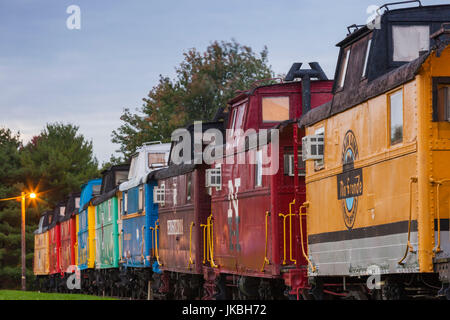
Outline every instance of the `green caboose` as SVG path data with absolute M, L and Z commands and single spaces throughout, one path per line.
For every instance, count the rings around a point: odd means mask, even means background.
M 119 261 L 120 257 L 119 238 L 120 211 L 122 207 L 122 195 L 118 188 L 119 184 L 127 180 L 129 168 L 129 165 L 116 165 L 102 172 L 103 177 L 100 195 L 93 200 L 92 202 L 95 207 L 95 232 L 96 252 L 95 265 L 97 270 L 96 283 L 100 295 L 103 292 L 113 295 L 114 291 L 119 289 L 116 285 L 119 279 Z

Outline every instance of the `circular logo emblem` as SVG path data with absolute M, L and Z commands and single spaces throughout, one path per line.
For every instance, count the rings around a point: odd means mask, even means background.
M 344 137 L 342 155 L 343 172 L 338 179 L 338 185 L 343 212 L 344 223 L 348 229 L 352 229 L 355 222 L 358 203 L 358 196 L 362 194 L 362 174 L 361 170 L 354 170 L 354 161 L 359 158 L 358 149 L 355 135 L 350 129 Z

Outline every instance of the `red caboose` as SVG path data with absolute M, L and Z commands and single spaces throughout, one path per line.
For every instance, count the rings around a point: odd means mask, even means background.
M 59 217 L 60 225 L 61 249 L 60 263 L 61 269 L 61 274 L 65 274 L 65 278 L 73 272 L 76 264 L 75 261 L 76 230 L 76 217 L 75 212 L 79 209 L 80 197 L 80 193 L 76 194 L 70 194 L 65 206 L 64 215 Z M 66 287 L 63 286 L 62 288 L 65 292 Z
M 299 131 L 296 121 L 311 108 L 321 105 L 332 99 L 332 81 L 329 81 L 317 63 L 310 63 L 312 70 L 300 70 L 301 64 L 294 64 L 284 83 L 260 86 L 250 91 L 242 93 L 230 101 L 226 124 L 227 131 L 226 136 L 227 141 L 223 158 L 217 159 L 206 174 L 208 191 L 211 195 L 211 217 L 208 221 L 211 236 L 208 239 L 209 263 L 204 267 L 205 287 L 205 299 L 218 298 L 244 298 L 263 299 L 282 298 L 287 287 L 290 295 L 297 295 L 301 289 L 307 288 L 307 260 L 302 245 L 306 238 L 305 219 L 300 220 L 300 207 L 305 201 L 304 165 L 301 160 L 301 137 L 303 133 Z M 270 129 L 265 140 L 261 129 Z M 258 140 L 250 141 L 259 134 Z M 292 81 L 299 77 L 302 81 Z M 311 81 L 315 76 L 318 80 Z M 301 237 L 303 231 L 303 242 Z
M 65 210 L 65 203 L 59 203 L 55 208 L 52 215 L 49 216 L 49 228 L 48 226 L 49 234 L 49 274 L 50 274 L 48 286 L 50 290 L 54 291 L 58 291 L 58 287 L 60 282 L 61 276 L 61 262 L 60 258 L 61 252 L 61 238 L 60 225 L 59 218 L 64 214 Z

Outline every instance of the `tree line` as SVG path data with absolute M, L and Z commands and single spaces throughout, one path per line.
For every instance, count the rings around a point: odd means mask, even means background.
M 175 79 L 161 75 L 157 84 L 150 89 L 141 106 L 133 110 L 125 108 L 121 117 L 123 124 L 112 132 L 112 142 L 119 145 L 118 156 L 112 155 L 109 161 L 101 165 L 102 169 L 114 164 L 127 162 L 131 154 L 144 142 L 155 141 L 169 142 L 172 130 L 188 125 L 196 120 L 209 121 L 213 119 L 217 111 L 226 109 L 227 101 L 237 94 L 238 90 L 249 89 L 254 82 L 271 78 L 275 75 L 268 64 L 268 51 L 265 46 L 258 54 L 250 48 L 233 40 L 228 42 L 213 41 L 202 53 L 193 47 L 184 53 L 183 61 L 175 68 Z M 79 131 L 79 127 L 73 124 L 49 123 L 39 134 L 24 144 L 19 133 L 12 132 L 9 128 L 0 128 L 0 199 L 17 196 L 24 190 L 35 188 L 46 193 L 39 195 L 39 200 L 28 202 L 26 224 L 27 278 L 31 287 L 34 279 L 32 269 L 34 245 L 34 234 L 41 213 L 52 208 L 70 193 L 80 191 L 81 184 L 100 175 L 101 170 L 93 151 L 92 141 L 88 141 Z M 21 269 L 20 203 L 14 201 L 0 202 L 0 288 L 16 288 L 20 287 Z

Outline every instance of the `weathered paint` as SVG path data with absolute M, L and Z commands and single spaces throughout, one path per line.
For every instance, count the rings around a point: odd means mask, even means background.
M 120 238 L 122 243 L 121 248 L 121 260 L 124 266 L 129 267 L 150 267 L 153 256 L 154 245 L 151 228 L 155 228 L 155 223 L 158 218 L 158 205 L 153 203 L 153 188 L 156 184 L 156 181 L 151 181 L 146 184 L 132 188 L 126 191 L 128 198 L 127 202 L 128 208 L 121 209 L 122 215 L 122 229 L 120 232 Z M 139 211 L 138 206 L 139 188 L 144 187 L 145 197 L 144 210 Z
M 33 271 L 35 275 L 45 275 L 49 274 L 49 233 L 47 230 L 46 232 L 35 234 L 34 253 L 34 258 Z
M 158 244 L 158 248 L 161 266 L 160 270 L 194 274 L 202 274 L 202 268 L 204 256 L 203 251 L 203 228 L 200 226 L 206 224 L 207 218 L 210 214 L 210 196 L 206 193 L 205 184 L 205 166 L 200 166 L 192 172 L 157 181 L 159 186 L 165 185 L 165 204 L 159 206 L 158 211 L 159 217 Z M 191 179 L 190 199 L 188 199 L 188 180 Z M 191 227 L 192 222 L 192 232 Z
M 255 186 L 255 164 L 249 160 L 255 157 L 256 149 L 245 151 L 245 164 L 237 164 L 238 155 L 232 155 L 234 164 L 230 163 L 229 159 L 218 161 L 215 166 L 221 163 L 222 173 L 222 186 L 220 190 L 212 188 L 212 201 L 211 208 L 214 224 L 214 254 L 217 272 L 267 278 L 280 278 L 282 268 L 299 269 L 307 263 L 302 254 L 300 236 L 300 223 L 298 213 L 299 207 L 305 200 L 304 177 L 298 177 L 298 190 L 294 192 L 294 177 L 287 174 L 284 170 L 284 155 L 293 153 L 293 125 L 288 125 L 280 130 L 279 157 L 279 168 L 275 175 L 262 176 L 262 186 Z M 262 99 L 268 97 L 289 97 L 289 119 L 298 119 L 302 112 L 302 92 L 301 82 L 289 83 L 258 88 L 250 96 L 234 100 L 230 114 L 231 118 L 234 109 L 246 106 L 241 128 L 245 131 L 249 129 L 259 130 L 273 127 L 278 123 L 263 123 L 262 118 Z M 312 109 L 330 100 L 332 81 L 311 81 L 311 103 Z M 295 200 L 291 207 L 294 216 L 286 218 L 286 233 L 283 227 L 284 220 L 280 214 L 288 215 L 290 211 L 289 204 Z M 267 256 L 265 255 L 266 243 L 266 215 L 269 211 L 267 242 Z M 273 144 L 270 142 L 268 154 L 272 153 Z M 267 257 L 270 263 L 263 264 Z M 233 122 L 229 119 L 229 126 Z M 301 140 L 301 131 L 298 138 Z M 286 260 L 284 255 L 286 249 Z
M 432 77 L 450 76 L 450 49 L 446 48 L 439 59 L 433 52 L 422 66 L 416 78 L 384 94 L 379 95 L 361 104 L 313 125 L 305 130 L 308 136 L 323 126 L 325 133 L 325 148 L 324 169 L 315 171 L 313 160 L 307 162 L 307 198 L 310 203 L 308 217 L 309 255 L 318 270 L 313 275 L 366 275 L 370 265 L 378 265 L 383 273 L 396 273 L 433 272 L 434 248 L 436 244 L 436 182 L 450 178 L 450 169 L 448 165 L 450 146 L 450 126 L 448 122 L 432 122 Z M 343 172 L 343 156 L 344 138 L 349 129 L 354 133 L 359 153 L 353 167 L 362 170 L 363 192 L 353 200 L 358 202 L 354 224 L 350 229 L 344 222 L 343 201 L 338 199 L 337 176 Z M 389 95 L 399 90 L 403 90 L 403 142 L 393 145 L 389 143 Z M 449 220 L 449 184 L 443 184 L 440 189 L 439 204 L 441 222 Z M 407 246 L 410 205 L 410 185 L 412 192 L 412 224 L 411 243 L 415 252 L 409 252 L 403 264 L 398 263 L 404 255 Z M 449 239 L 443 236 L 448 229 L 448 224 L 442 226 L 441 243 L 442 250 L 437 256 L 449 257 Z M 339 250 L 335 250 L 340 241 Z M 389 237 L 389 242 L 382 239 Z
M 78 260 L 77 264 L 79 269 L 82 270 L 94 268 L 95 264 L 95 207 L 90 202 L 93 195 L 93 186 L 101 186 L 101 179 L 96 179 L 90 181 L 82 187 L 82 191 L 80 199 L 80 211 L 77 216 L 78 220 L 77 227 L 78 225 L 78 236 L 77 240 L 78 246 Z M 86 204 L 90 203 L 85 210 L 82 210 Z
M 117 222 L 118 218 L 118 201 L 117 196 L 115 196 L 101 203 L 95 207 L 95 220 L 96 258 L 95 267 L 96 269 L 117 268 L 119 265 L 119 254 L 118 231 L 118 226 Z
M 75 216 L 73 216 L 67 220 L 60 223 L 61 248 L 60 261 L 61 268 L 61 272 L 67 272 L 68 269 L 75 264 L 75 245 L 76 239 Z
M 61 272 L 60 263 L 61 240 L 60 235 L 60 225 L 56 224 L 53 228 L 49 229 L 48 234 L 49 232 L 49 273 L 52 274 L 56 274 Z

